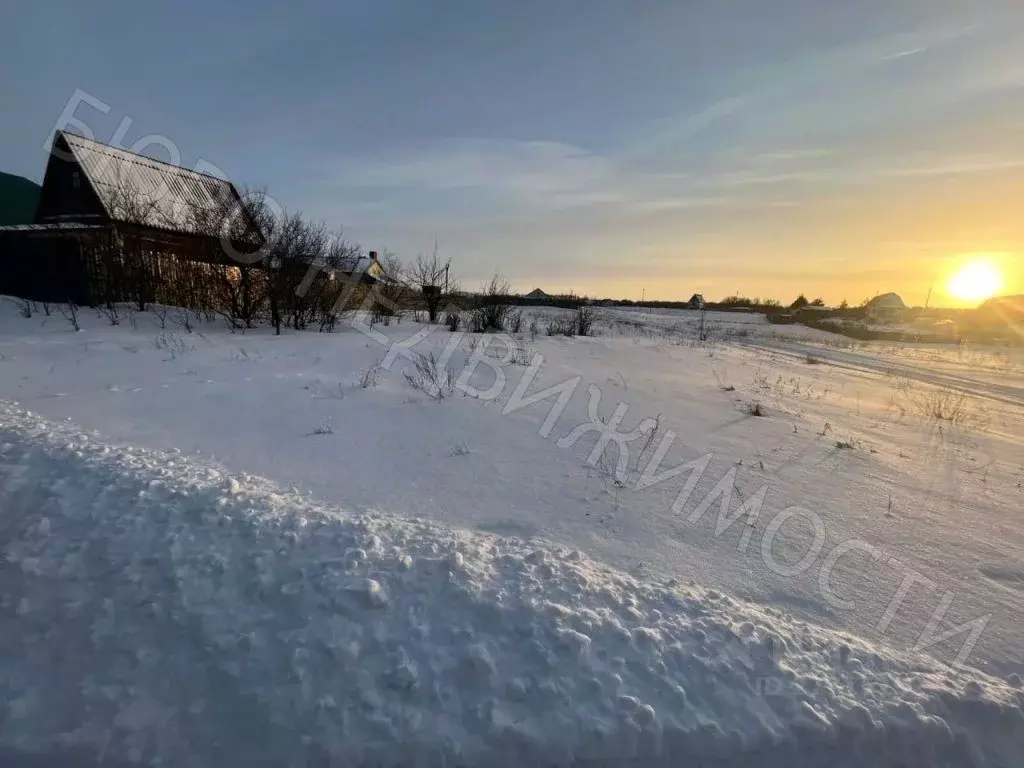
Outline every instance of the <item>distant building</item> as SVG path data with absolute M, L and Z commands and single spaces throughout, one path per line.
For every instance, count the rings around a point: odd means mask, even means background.
M 833 314 L 832 308 L 825 306 L 821 306 L 810 304 L 798 309 L 791 313 L 796 322 L 802 323 L 805 322 L 815 322 L 820 321 L 829 317 Z
M 536 288 L 524 296 L 524 298 L 537 301 L 551 301 L 551 296 L 539 288 Z
M 33 224 L 0 228 L 0 293 L 51 301 L 72 301 L 82 304 L 140 300 L 185 306 L 210 305 L 213 297 L 203 296 L 211 281 L 206 277 L 212 270 L 231 269 L 236 262 L 229 255 L 258 252 L 265 240 L 242 204 L 238 191 L 229 181 L 156 160 L 60 130 L 55 135 Z
M 893 291 L 875 297 L 865 305 L 865 318 L 870 322 L 881 324 L 899 322 L 905 315 L 907 308 L 901 297 Z
M 263 261 L 266 239 L 231 181 L 147 157 L 65 131 L 56 131 L 32 224 L 0 226 L 0 293 L 38 300 L 93 305 L 129 301 L 208 309 L 223 307 L 236 291 L 235 286 L 265 285 L 274 264 Z M 326 279 L 352 273 L 363 284 L 382 278 L 382 269 L 373 253 L 355 258 L 345 258 L 321 266 Z M 260 295 L 266 291 L 254 290 L 246 295 Z

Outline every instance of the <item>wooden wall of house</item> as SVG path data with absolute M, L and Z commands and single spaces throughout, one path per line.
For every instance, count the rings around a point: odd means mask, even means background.
M 121 227 L 100 227 L 86 230 L 0 231 L 0 293 L 41 301 L 96 306 L 129 302 L 147 307 L 152 303 L 220 314 L 249 321 L 270 311 L 270 276 L 261 265 L 237 264 L 226 259 L 219 240 L 146 229 L 128 236 Z M 321 270 L 300 301 L 280 308 L 298 329 L 325 322 L 332 314 L 365 306 L 371 286 L 362 283 L 353 293 L 344 280 L 333 279 Z M 305 268 L 297 263 L 285 279 L 299 285 L 305 274 Z M 336 306 L 343 297 L 348 299 L 347 307 Z
M 72 301 L 79 304 L 89 304 L 89 292 L 81 258 L 82 244 L 75 236 L 53 237 L 23 231 L 19 232 L 0 232 L 0 294 L 56 303 Z
M 69 147 L 61 136 L 57 141 L 55 151 L 62 154 L 50 154 L 47 166 L 39 201 L 35 216 L 35 223 L 44 223 L 74 221 L 85 223 L 106 223 L 108 219 L 105 210 L 85 174 L 72 158 Z

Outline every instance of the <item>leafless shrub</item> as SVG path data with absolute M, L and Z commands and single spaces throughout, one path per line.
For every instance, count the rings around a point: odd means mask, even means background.
M 315 322 L 326 332 L 337 321 L 343 312 L 354 310 L 365 295 L 363 275 L 351 272 L 362 254 L 362 249 L 346 240 L 341 232 L 329 232 L 325 225 L 307 221 L 299 214 L 294 213 L 272 220 L 269 250 L 265 259 L 265 291 L 271 323 L 278 335 L 285 324 L 302 331 Z
M 634 468 L 637 472 L 644 457 L 653 446 L 656 439 L 661 429 L 661 414 L 658 415 L 651 424 L 645 435 L 644 441 L 638 454 L 635 463 Z
M 529 331 L 532 341 L 536 341 L 537 338 L 540 332 L 540 327 L 539 320 L 535 316 L 531 318 L 529 326 Z
M 49 302 L 43 301 L 41 304 L 45 316 L 49 317 L 51 315 L 50 306 Z
M 460 312 L 456 311 L 449 311 L 446 315 L 445 322 L 450 332 L 458 332 L 461 326 L 462 320 L 462 316 Z
M 17 299 L 15 302 L 18 308 L 19 315 L 29 320 L 33 314 L 33 304 L 31 301 L 23 299 Z
M 399 317 L 399 311 L 394 307 L 387 304 L 377 302 L 372 305 L 370 316 L 370 322 L 371 326 L 378 324 L 386 326 L 390 326 L 393 319 Z
M 703 343 L 709 340 L 711 329 L 707 321 L 707 315 L 706 310 L 702 308 L 699 313 L 699 318 L 696 327 L 696 335 L 698 343 Z
M 562 316 L 549 319 L 547 327 L 547 336 L 560 336 L 573 337 L 577 334 L 578 326 L 575 317 Z
M 512 364 L 526 367 L 529 365 L 532 357 L 532 350 L 526 344 L 519 340 L 515 340 L 512 345 L 510 359 Z
M 836 441 L 836 446 L 837 450 L 854 450 L 856 447 L 856 443 L 852 438 L 847 440 L 840 440 Z
M 158 350 L 167 352 L 171 361 L 178 357 L 194 350 L 194 346 L 189 344 L 180 336 L 173 333 L 163 332 L 154 339 L 154 347 Z
M 593 308 L 587 305 L 582 305 L 577 308 L 575 319 L 576 329 L 576 335 L 584 337 L 591 336 L 595 319 Z
M 334 434 L 332 426 L 328 424 L 324 424 L 319 426 L 307 434 L 307 436 L 333 435 Z
M 157 320 L 161 329 L 166 329 L 166 321 L 169 311 L 167 307 L 162 305 L 154 305 L 152 308 L 153 313 Z
M 811 353 L 808 353 L 805 358 L 805 363 L 809 365 L 817 365 L 821 362 L 819 358 Z
M 269 284 L 263 273 L 257 270 L 254 265 L 241 263 L 235 265 L 224 265 L 216 267 L 212 274 L 215 284 L 215 293 L 217 304 L 217 311 L 230 329 L 250 329 L 254 327 L 257 318 L 261 313 L 265 297 Z
M 382 369 L 380 365 L 373 365 L 362 374 L 360 381 L 360 385 L 362 389 L 374 388 L 378 385 L 381 375 Z
M 713 374 L 720 389 L 725 392 L 731 392 L 735 391 L 735 387 L 728 382 L 728 378 L 726 374 L 720 374 L 716 369 L 712 369 Z
M 118 308 L 115 303 L 109 303 L 103 308 L 102 312 L 112 326 L 116 326 L 120 325 L 121 316 Z
M 78 306 L 74 302 L 69 302 L 61 307 L 61 312 L 64 317 L 71 325 L 74 331 L 76 332 L 80 331 L 79 314 Z
M 186 332 L 190 334 L 193 332 L 193 327 L 189 311 L 185 309 L 178 309 L 173 318 L 172 317 L 174 323 L 180 327 Z
M 239 330 L 244 330 L 244 323 L 238 318 L 228 311 L 225 311 L 220 313 L 225 326 L 230 330 L 232 334 Z
M 332 333 L 339 319 L 337 314 L 331 311 L 326 311 L 321 313 L 319 319 L 319 331 L 322 333 Z
M 480 304 L 472 311 L 470 325 L 473 333 L 484 333 L 489 331 L 500 332 L 505 331 L 511 310 L 509 302 L 510 286 L 499 274 L 495 274 L 490 283 L 485 287 L 479 300 Z
M 918 412 L 926 418 L 957 424 L 963 423 L 969 415 L 967 394 L 948 389 L 935 389 L 925 392 L 918 393 L 910 399 Z
M 744 410 L 748 415 L 756 417 L 765 417 L 767 414 L 762 404 L 758 401 L 749 401 L 744 406 Z
M 908 377 L 897 373 L 889 370 L 888 375 L 894 379 L 894 388 L 897 393 L 904 394 L 910 392 L 913 388 L 913 381 Z
M 433 353 L 427 355 L 417 354 L 414 363 L 414 370 L 406 371 L 404 375 L 410 386 L 417 390 L 421 391 L 436 400 L 441 400 L 454 394 L 456 390 L 456 372 L 453 368 L 441 369 Z
M 521 310 L 516 310 L 508 313 L 507 318 L 507 322 L 509 330 L 512 334 L 517 334 L 521 333 L 523 324 L 523 316 Z

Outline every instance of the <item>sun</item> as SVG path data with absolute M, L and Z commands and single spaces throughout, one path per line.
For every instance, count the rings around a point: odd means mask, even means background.
M 975 259 L 968 262 L 950 277 L 947 284 L 947 293 L 953 298 L 966 302 L 980 302 L 998 294 L 1002 286 L 1002 276 L 998 267 L 990 261 L 983 259 Z

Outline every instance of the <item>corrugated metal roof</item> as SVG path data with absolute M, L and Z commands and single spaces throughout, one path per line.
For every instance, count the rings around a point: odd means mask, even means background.
M 343 273 L 356 274 L 365 272 L 372 277 L 377 277 L 382 274 L 382 270 L 376 259 L 368 256 L 360 256 L 356 257 L 350 257 L 341 259 L 331 266 Z
M 111 219 L 115 221 L 141 223 L 152 227 L 182 232 L 194 232 L 197 215 L 221 217 L 237 205 L 238 196 L 230 182 L 114 147 L 64 131 L 63 136 L 74 156 L 85 173 Z

